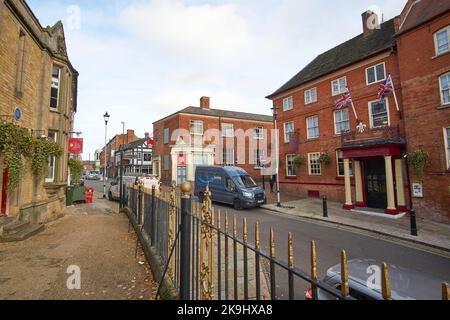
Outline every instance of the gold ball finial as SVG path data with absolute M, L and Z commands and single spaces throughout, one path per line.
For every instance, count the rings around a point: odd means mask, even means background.
M 187 182 L 183 182 L 180 187 L 182 192 L 184 196 L 189 196 L 191 194 L 192 188 L 191 184 L 190 183 L 186 181 Z

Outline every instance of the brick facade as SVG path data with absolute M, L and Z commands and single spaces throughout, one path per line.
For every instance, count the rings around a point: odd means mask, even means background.
M 22 118 L 17 124 L 31 130 L 37 136 L 48 136 L 50 131 L 56 134 L 56 141 L 62 148 L 64 152 L 62 156 L 56 159 L 54 177 L 51 181 L 36 180 L 30 172 L 25 173 L 17 190 L 13 192 L 6 193 L 1 189 L 0 197 L 6 198 L 6 209 L 3 214 L 26 217 L 36 222 L 43 222 L 51 220 L 58 216 L 65 206 L 65 198 L 68 174 L 68 139 L 73 126 L 73 118 L 76 111 L 76 90 L 78 74 L 69 61 L 67 55 L 62 24 L 58 22 L 52 27 L 42 28 L 37 19 L 23 0 L 1 0 L 0 6 L 0 115 L 3 121 L 12 121 L 13 110 L 17 107 L 21 108 Z M 60 67 L 59 90 L 57 108 L 50 110 L 50 92 L 52 80 L 52 66 Z M 4 167 L 0 153 L 0 172 L 4 173 L 8 169 Z M 5 175 L 1 174 L 0 181 Z M 0 189 L 4 183 L 0 182 Z

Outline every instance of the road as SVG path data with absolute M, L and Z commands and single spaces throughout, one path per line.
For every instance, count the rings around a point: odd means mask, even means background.
M 348 260 L 360 258 L 368 258 L 409 268 L 424 273 L 429 274 L 443 281 L 450 281 L 450 260 L 448 256 L 441 255 L 427 250 L 386 238 L 381 239 L 368 234 L 364 234 L 354 230 L 276 214 L 263 209 L 256 209 L 236 212 L 230 207 L 215 205 L 216 208 L 221 208 L 222 216 L 227 210 L 231 216 L 237 214 L 239 234 L 242 238 L 242 218 L 247 218 L 249 229 L 249 238 L 253 243 L 254 236 L 253 227 L 257 221 L 260 225 L 261 246 L 265 252 L 269 252 L 269 242 L 270 226 L 274 229 L 276 245 L 276 256 L 287 262 L 288 232 L 292 233 L 294 241 L 294 257 L 295 265 L 306 272 L 310 270 L 310 241 L 315 239 L 317 248 L 318 268 L 319 277 L 323 279 L 328 268 L 340 263 L 340 254 L 343 249 L 347 251 Z M 280 299 L 287 299 L 287 273 L 277 268 L 277 293 Z M 295 282 L 296 298 L 300 299 L 304 297 L 304 292 L 308 286 L 301 280 Z M 95 189 L 102 190 L 102 182 L 94 182 Z M 441 288 L 439 287 L 435 290 L 440 293 Z

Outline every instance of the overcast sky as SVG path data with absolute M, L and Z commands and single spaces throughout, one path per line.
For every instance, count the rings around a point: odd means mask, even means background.
M 108 139 L 122 132 L 122 122 L 126 122 L 126 128 L 135 129 L 139 136 L 143 137 L 145 132 L 152 132 L 152 122 L 188 106 L 198 106 L 200 96 L 210 96 L 213 108 L 266 114 L 270 114 L 271 102 L 263 98 L 276 90 L 319 54 L 362 32 L 361 13 L 369 9 L 382 13 L 386 21 L 400 13 L 407 0 L 343 0 L 339 1 L 319 0 L 191 0 L 187 1 L 171 0 L 27 0 L 30 6 L 43 26 L 52 25 L 60 19 L 64 23 L 69 56 L 73 65 L 80 73 L 78 99 L 78 110 L 75 127 L 76 131 L 82 131 L 85 142 L 84 159 L 93 158 L 94 151 L 104 145 L 104 124 L 102 115 L 107 111 L 111 114 Z

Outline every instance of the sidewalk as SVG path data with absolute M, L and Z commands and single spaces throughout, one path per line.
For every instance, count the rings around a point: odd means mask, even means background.
M 274 194 L 270 194 L 268 205 L 263 206 L 264 209 L 270 210 L 276 212 L 309 219 L 331 223 L 337 226 L 341 226 L 352 227 L 361 230 L 412 242 L 430 247 L 450 253 L 450 225 L 443 224 L 425 220 L 418 218 L 417 223 L 419 237 L 410 236 L 410 222 L 409 215 L 396 219 L 385 217 L 374 216 L 358 212 L 344 210 L 341 203 L 328 201 L 328 218 L 323 218 L 322 199 L 312 198 L 308 198 L 293 200 L 296 195 L 287 195 L 283 194 L 282 201 L 283 208 L 276 207 Z

